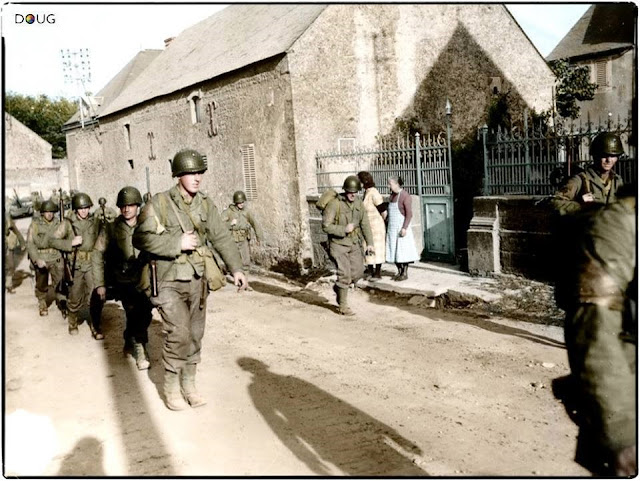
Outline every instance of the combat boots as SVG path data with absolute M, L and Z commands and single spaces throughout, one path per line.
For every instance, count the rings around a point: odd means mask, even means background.
M 180 386 L 180 379 L 179 374 L 171 371 L 165 370 L 163 389 L 163 393 L 165 398 L 165 405 L 171 410 L 184 410 L 189 406 L 185 401 L 181 393 Z
M 347 301 L 348 292 L 348 288 L 337 287 L 336 291 L 337 295 L 338 311 L 341 315 L 348 316 L 354 316 L 355 314 L 349 307 Z
M 77 313 L 68 312 L 68 331 L 70 335 L 77 335 L 78 333 Z
M 197 368 L 197 364 L 187 364 L 182 370 L 180 379 L 181 383 L 182 394 L 190 406 L 194 408 L 205 404 L 208 402 L 198 392 L 195 386 L 195 377 Z
M 39 302 L 39 315 L 43 317 L 46 316 L 48 316 L 48 309 L 47 304 L 45 299 L 39 299 L 38 304 Z
M 144 370 L 149 368 L 150 364 L 144 345 L 141 343 L 134 342 L 132 349 L 132 354 L 137 366 L 138 370 Z

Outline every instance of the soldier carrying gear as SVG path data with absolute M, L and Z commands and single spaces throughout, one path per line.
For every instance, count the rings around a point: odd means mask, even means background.
M 635 190 L 626 187 L 619 191 L 618 201 L 596 212 L 585 222 L 583 231 L 578 233 L 574 247 L 575 253 L 567 281 L 569 286 L 566 307 L 565 338 L 571 371 L 571 378 L 576 387 L 572 391 L 577 402 L 579 432 L 575 460 L 597 476 L 637 476 L 636 401 L 637 300 L 637 212 Z
M 198 392 L 195 385 L 196 369 L 201 357 L 201 345 L 206 323 L 206 300 L 208 295 L 207 270 L 213 260 L 211 248 L 216 249 L 233 275 L 235 285 L 242 289 L 248 284 L 242 269 L 242 262 L 234 241 L 213 202 L 208 196 L 200 191 L 202 176 L 207 169 L 204 157 L 194 150 L 182 150 L 174 156 L 171 167 L 173 176 L 178 178 L 177 184 L 167 191 L 156 194 L 143 208 L 133 235 L 133 246 L 147 253 L 157 263 L 158 295 L 150 300 L 162 315 L 166 337 L 163 350 L 164 377 L 163 390 L 166 406 L 173 411 L 202 405 L 207 402 Z
M 361 190 L 361 184 L 357 176 L 348 176 L 343 183 L 344 192 L 329 202 L 323 211 L 322 222 L 323 231 L 329 235 L 330 253 L 337 265 L 337 279 L 334 289 L 337 295 L 338 311 L 341 315 L 352 316 L 356 314 L 349 308 L 347 299 L 349 286 L 356 283 L 364 275 L 364 261 L 362 249 L 363 235 L 367 245 L 367 254 L 374 252 L 372 235 L 367 214 L 361 199 L 357 197 L 357 192 Z
M 251 237 L 251 229 L 255 230 L 256 240 L 259 245 L 263 238 L 263 233 L 253 214 L 246 208 L 246 196 L 244 192 L 240 191 L 236 191 L 233 195 L 233 202 L 222 214 L 223 220 L 227 223 L 241 255 L 244 270 L 248 270 L 251 263 L 250 243 Z
M 117 217 L 109 229 L 102 229 L 95 243 L 92 255 L 93 273 L 97 296 L 91 298 L 96 303 L 92 308 L 92 317 L 99 318 L 104 304 L 107 299 L 107 286 L 111 287 L 113 297 L 121 300 L 126 316 L 126 321 L 124 334 L 125 346 L 124 351 L 132 354 L 139 370 L 148 369 L 150 364 L 146 349 L 148 341 L 148 330 L 152 317 L 151 312 L 153 307 L 144 291 L 143 272 L 145 272 L 146 260 L 144 254 L 133 247 L 132 240 L 134 230 L 138 220 L 138 210 L 142 202 L 140 191 L 136 187 L 126 186 L 119 191 L 116 204 L 120 209 L 121 215 Z
M 571 177 L 563 187 L 556 193 L 551 201 L 552 206 L 560 215 L 564 215 L 578 212 L 587 208 L 598 207 L 615 202 L 617 192 L 623 184 L 621 177 L 612 170 L 620 156 L 624 153 L 621 140 L 617 134 L 610 132 L 603 132 L 596 135 L 590 146 L 590 153 L 593 159 L 592 165 L 582 172 Z
M 15 258 L 14 249 L 18 244 L 23 252 L 26 247 L 26 243 L 24 238 L 19 230 L 10 214 L 9 209 L 5 209 L 5 220 L 4 224 L 5 228 L 4 256 L 5 262 L 4 266 L 5 274 L 5 287 L 8 293 L 15 294 L 15 288 L 13 284 L 13 278 L 15 270 Z
M 63 274 L 60 251 L 52 247 L 50 240 L 52 235 L 61 223 L 55 214 L 59 210 L 58 205 L 51 200 L 46 200 L 40 206 L 41 216 L 33 219 L 27 234 L 27 250 L 28 256 L 35 269 L 35 295 L 38 300 L 40 316 L 48 316 L 48 306 L 55 300 L 60 302 L 56 295 L 55 288 L 61 280 Z M 51 284 L 48 283 L 51 276 Z
M 75 194 L 72 199 L 72 207 L 73 211 L 58 227 L 50 240 L 50 245 L 58 250 L 66 252 L 72 252 L 72 267 L 73 283 L 70 287 L 67 307 L 69 312 L 68 321 L 69 334 L 78 335 L 78 312 L 84 308 L 90 308 L 90 297 L 96 295 L 94 286 L 91 257 L 92 250 L 99 232 L 101 223 L 97 217 L 90 213 L 90 208 L 93 204 L 89 195 L 80 192 Z M 96 340 L 104 339 L 100 326 L 100 319 L 89 319 L 88 323 L 91 333 Z
M 112 208 L 106 207 L 107 201 L 104 197 L 100 197 L 98 201 L 100 208 L 98 214 L 100 221 L 104 224 L 113 222 L 118 215 Z

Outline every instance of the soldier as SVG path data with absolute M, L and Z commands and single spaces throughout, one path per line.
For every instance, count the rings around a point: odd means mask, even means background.
M 251 233 L 252 227 L 256 235 L 256 240 L 259 245 L 263 237 L 261 229 L 251 212 L 246 209 L 246 196 L 244 192 L 240 191 L 236 191 L 233 195 L 233 202 L 222 214 L 222 218 L 227 223 L 241 255 L 244 270 L 248 270 L 251 263 L 250 245 Z
M 576 261 L 569 282 L 572 301 L 566 311 L 565 337 L 573 381 L 577 387 L 575 397 L 578 403 L 578 421 L 580 429 L 575 460 L 598 476 L 637 476 L 636 449 L 636 406 L 637 286 L 636 247 L 637 217 L 636 200 L 633 192 L 625 187 L 619 194 L 619 200 L 596 213 L 588 220 L 583 234 L 578 236 Z
M 621 177 L 612 170 L 620 155 L 624 153 L 620 137 L 616 134 L 609 132 L 601 132 L 593 140 L 589 149 L 594 162 L 585 171 L 571 177 L 563 188 L 556 193 L 551 201 L 552 205 L 560 215 L 571 214 L 590 207 L 596 207 L 614 202 L 616 198 L 616 193 L 623 183 Z
M 118 216 L 117 212 L 113 209 L 109 207 L 106 207 L 107 200 L 103 196 L 98 199 L 99 208 L 96 213 L 101 223 L 105 224 L 113 222 Z
M 146 261 L 139 251 L 133 247 L 132 240 L 134 230 L 138 220 L 138 213 L 142 200 L 139 190 L 134 187 L 126 186 L 119 191 L 116 204 L 120 208 L 121 215 L 117 217 L 110 229 L 102 229 L 95 243 L 93 254 L 93 273 L 97 294 L 97 303 L 92 309 L 92 318 L 97 325 L 107 296 L 107 285 L 112 286 L 115 292 L 114 297 L 121 300 L 126 316 L 126 325 L 124 333 L 125 346 L 124 351 L 132 354 L 139 370 L 149 369 L 150 362 L 145 348 L 148 341 L 148 330 L 152 317 L 151 312 L 153 307 L 142 287 L 142 274 Z
M 203 173 L 207 170 L 205 159 L 195 150 L 182 150 L 175 155 L 172 161 L 172 176 L 178 178 L 177 184 L 169 190 L 155 195 L 143 208 L 133 235 L 133 246 L 148 253 L 157 264 L 157 297 L 151 297 L 151 302 L 158 310 L 162 317 L 166 334 L 163 351 L 163 362 L 165 370 L 163 392 L 167 407 L 173 411 L 202 405 L 207 402 L 198 392 L 195 385 L 196 368 L 201 356 L 201 346 L 206 320 L 206 302 L 208 291 L 205 273 L 205 257 L 211 254 L 209 244 L 219 252 L 234 278 L 234 284 L 243 290 L 248 283 L 241 269 L 242 263 L 236 245 L 212 200 L 205 194 L 199 191 Z
M 15 256 L 14 249 L 18 243 L 22 252 L 26 247 L 26 243 L 23 236 L 16 226 L 14 221 L 10 214 L 9 209 L 5 209 L 5 237 L 4 250 L 5 268 L 5 287 L 8 293 L 15 294 L 15 287 L 13 284 L 13 280 L 15 269 Z
M 351 283 L 355 283 L 364 275 L 364 261 L 362 249 L 363 234 L 367 245 L 366 254 L 374 254 L 373 238 L 365 208 L 361 199 L 357 197 L 357 193 L 361 188 L 361 184 L 358 178 L 352 175 L 347 177 L 343 184 L 344 192 L 329 202 L 323 212 L 322 223 L 323 231 L 329 235 L 330 253 L 337 265 L 337 279 L 334 289 L 336 293 L 340 314 L 350 316 L 356 315 L 349 307 L 347 301 L 348 289 Z
M 68 303 L 68 330 L 70 335 L 78 335 L 78 312 L 82 309 L 88 308 L 90 300 L 94 290 L 91 255 L 94 245 L 100 229 L 100 222 L 97 217 L 90 213 L 90 209 L 93 204 L 89 195 L 79 192 L 72 197 L 72 213 L 59 225 L 50 242 L 53 247 L 65 252 L 74 252 L 69 256 L 72 264 L 73 283 L 70 287 Z M 98 340 L 105 338 L 101 332 L 94 329 L 93 322 L 89 319 L 88 324 L 94 338 Z
M 39 316 L 48 316 L 48 307 L 55 298 L 55 288 L 61 280 L 63 274 L 60 251 L 52 247 L 50 243 L 51 237 L 61 223 L 55 214 L 58 210 L 58 205 L 49 199 L 41 204 L 40 209 L 41 216 L 33 219 L 27 234 L 27 249 L 28 255 L 35 268 L 35 294 L 39 304 Z M 51 284 L 48 283 L 51 276 Z

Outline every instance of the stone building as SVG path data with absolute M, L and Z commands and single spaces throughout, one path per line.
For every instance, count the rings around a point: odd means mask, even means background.
M 496 93 L 510 91 L 513 99 L 524 107 L 540 110 L 550 107 L 553 77 L 546 63 L 503 5 L 374 4 L 278 5 L 233 5 L 182 32 L 111 100 L 105 98 L 93 122 L 83 128 L 68 124 L 67 147 L 72 162 L 72 186 L 112 199 L 119 188 L 129 183 L 146 191 L 145 168 L 149 168 L 153 193 L 171 187 L 169 159 L 181 148 L 193 148 L 207 155 L 209 167 L 202 186 L 221 209 L 230 203 L 233 191 L 244 189 L 257 218 L 262 222 L 266 240 L 256 252 L 259 263 L 273 266 L 310 267 L 313 262 L 306 195 L 316 192 L 315 155 L 318 150 L 335 150 L 345 142 L 358 145 L 372 144 L 376 136 L 390 131 L 396 118 L 416 117 L 423 128 L 436 131 L 444 126 L 444 106 L 448 97 L 454 108 L 452 123 L 455 138 L 470 137 L 484 121 L 487 107 Z
M 631 119 L 636 101 L 636 52 L 635 37 L 637 17 L 637 6 L 632 3 L 603 3 L 592 5 L 548 56 L 546 60 L 568 59 L 571 64 L 590 67 L 591 82 L 599 84 L 593 100 L 580 102 L 580 120 L 585 124 L 589 118 L 592 122 L 606 121 L 610 113 L 613 121 Z
M 14 197 L 14 188 L 20 197 L 28 196 L 31 192 L 38 191 L 46 198 L 50 196 L 53 189 L 63 188 L 68 191 L 68 172 L 66 159 L 52 159 L 52 145 L 5 111 L 4 115 L 5 147 L 4 181 L 6 196 Z

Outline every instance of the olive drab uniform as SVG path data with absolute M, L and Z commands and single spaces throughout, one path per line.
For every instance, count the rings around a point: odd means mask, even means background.
M 50 241 L 51 245 L 58 250 L 70 253 L 69 261 L 74 268 L 73 275 L 73 283 L 70 287 L 67 307 L 69 312 L 68 320 L 70 333 L 77 332 L 78 313 L 81 309 L 89 308 L 91 297 L 94 291 L 94 284 L 92 268 L 92 251 L 99 232 L 101 223 L 91 212 L 86 219 L 80 219 L 75 210 L 61 222 Z M 77 247 L 72 247 L 72 241 L 75 235 L 82 236 L 82 244 Z M 89 320 L 89 326 L 93 333 L 94 328 L 92 320 Z
M 232 204 L 222 212 L 222 218 L 227 224 L 235 241 L 241 256 L 244 268 L 248 269 L 251 263 L 250 245 L 251 233 L 252 227 L 255 232 L 257 241 L 261 242 L 263 238 L 263 234 L 259 224 L 256 221 L 252 213 L 245 207 L 241 209 L 234 204 Z M 236 220 L 235 224 L 231 224 L 232 220 Z
M 135 225 L 130 226 L 122 216 L 118 216 L 114 223 L 102 228 L 95 243 L 92 257 L 95 288 L 104 287 L 114 292 L 108 296 L 121 300 L 126 316 L 126 325 L 124 333 L 125 349 L 133 350 L 137 344 L 144 345 L 148 343 L 148 328 L 152 319 L 152 306 L 144 290 L 143 279 L 143 274 L 146 270 L 147 259 L 138 249 L 134 248 L 132 242 Z M 99 318 L 104 302 L 97 296 L 96 305 L 92 313 L 92 317 Z
M 14 249 L 18 244 L 23 249 L 25 248 L 26 244 L 24 237 L 17 227 L 9 212 L 9 209 L 6 209 L 4 219 L 5 238 L 4 247 L 4 254 L 5 288 L 10 293 L 14 293 L 13 277 L 15 270 L 15 256 Z
M 611 171 L 607 179 L 603 180 L 593 167 L 589 167 L 584 171 L 571 177 L 563 187 L 558 191 L 551 200 L 551 204 L 556 211 L 561 215 L 571 214 L 580 211 L 590 204 L 594 207 L 613 203 L 616 199 L 616 193 L 623 184 L 622 178 L 617 174 Z M 584 203 L 582 200 L 582 196 L 589 193 L 593 194 L 594 202 Z
M 184 367 L 200 363 L 201 343 L 204 333 L 206 317 L 206 301 L 208 294 L 202 250 L 208 243 L 220 254 L 231 272 L 241 271 L 242 263 L 236 245 L 212 200 L 200 191 L 191 199 L 184 199 L 177 185 L 168 191 L 154 195 L 143 208 L 133 235 L 133 246 L 147 253 L 157 263 L 158 297 L 151 297 L 151 301 L 163 318 L 166 335 L 163 352 L 163 363 L 166 371 L 179 374 Z M 195 250 L 184 253 L 181 249 L 182 229 L 181 224 L 188 230 L 193 228 L 199 239 L 199 247 Z
M 58 228 L 60 224 L 59 218 L 55 214 L 51 221 L 47 221 L 43 215 L 33 219 L 27 234 L 27 252 L 35 270 L 35 294 L 38 301 L 41 315 L 46 315 L 48 306 L 55 300 L 55 289 L 61 280 L 63 275 L 62 258 L 59 250 L 53 247 L 50 241 L 54 233 Z M 46 266 L 41 268 L 36 263 L 41 260 L 45 262 Z M 51 284 L 49 284 L 49 276 L 51 279 Z
M 583 235 L 578 236 L 576 261 L 568 285 L 573 286 L 572 301 L 567 309 L 565 336 L 572 376 L 579 388 L 577 394 L 580 430 L 576 452 L 576 461 L 597 475 L 615 475 L 615 455 L 626 448 L 636 446 L 636 370 L 637 328 L 637 262 L 636 241 L 637 223 L 636 198 L 624 197 L 596 213 L 587 222 Z

